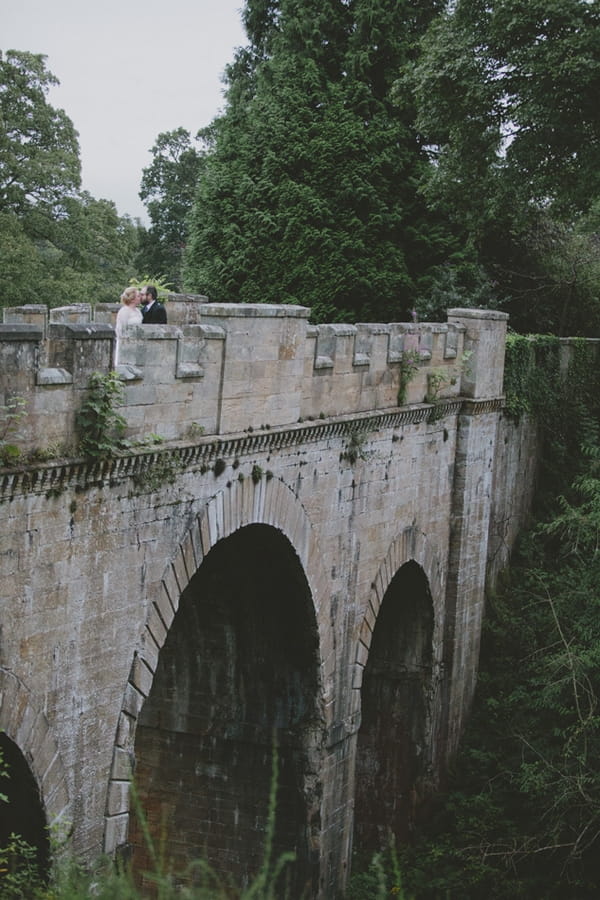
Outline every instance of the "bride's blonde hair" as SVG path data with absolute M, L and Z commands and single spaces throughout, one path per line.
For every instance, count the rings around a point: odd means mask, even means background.
M 137 287 L 127 287 L 123 292 L 120 299 L 122 303 L 128 305 L 136 298 L 138 291 Z

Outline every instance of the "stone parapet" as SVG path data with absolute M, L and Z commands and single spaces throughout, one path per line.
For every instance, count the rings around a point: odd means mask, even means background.
M 508 321 L 508 314 L 496 311 L 473 309 L 450 309 L 448 313 L 448 322 L 464 328 L 466 333 L 464 347 L 466 356 L 462 382 L 462 389 L 465 396 L 476 397 L 481 399 L 498 397 L 502 392 L 506 333 Z
M 35 325 L 41 329 L 42 336 L 46 336 L 48 323 L 48 307 L 41 304 L 30 304 L 16 307 L 8 307 L 3 310 L 3 324 L 7 326 L 12 324 Z
M 124 383 L 124 400 L 120 411 L 127 423 L 127 437 L 135 441 L 154 433 L 167 441 L 183 440 L 192 433 L 219 434 L 290 425 L 299 421 L 421 404 L 435 404 L 462 396 L 485 399 L 501 396 L 505 315 L 475 310 L 452 310 L 448 323 L 409 323 L 309 324 L 310 309 L 301 306 L 254 304 L 216 304 L 196 295 L 173 295 L 168 302 L 168 325 L 131 326 L 120 344 L 118 373 Z M 109 372 L 114 366 L 115 338 L 114 323 L 120 304 L 82 304 L 48 310 L 40 305 L 4 309 L 4 325 L 0 326 L 0 405 L 19 395 L 26 401 L 27 411 L 19 431 L 19 446 L 27 451 L 57 444 L 67 447 L 77 443 L 73 425 L 93 372 Z

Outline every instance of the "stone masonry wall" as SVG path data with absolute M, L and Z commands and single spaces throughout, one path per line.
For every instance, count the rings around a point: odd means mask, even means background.
M 438 572 L 444 570 L 447 553 L 455 436 L 448 420 L 411 422 L 400 415 L 386 423 L 370 421 L 363 458 L 353 465 L 343 457 L 350 435 L 343 423 L 315 423 L 305 428 L 302 442 L 285 445 L 285 435 L 276 432 L 233 441 L 225 449 L 204 437 L 174 482 L 152 491 L 144 487 L 145 473 L 160 463 L 161 454 L 145 454 L 108 466 L 61 466 L 60 477 L 34 480 L 21 476 L 5 482 L 0 514 L 2 580 L 0 673 L 23 686 L 33 710 L 42 709 L 57 752 L 38 766 L 42 796 L 51 819 L 61 815 L 73 823 L 75 848 L 91 858 L 103 848 L 112 851 L 126 840 L 128 820 L 128 781 L 135 752 L 135 726 L 182 592 L 212 546 L 251 522 L 263 522 L 283 533 L 295 549 L 306 574 L 319 627 L 320 681 L 318 702 L 323 714 L 324 741 L 312 748 L 322 794 L 320 849 L 323 885 L 338 884 L 345 876 L 352 833 L 353 749 L 360 720 L 360 672 L 367 641 L 358 645 L 365 616 L 372 617 L 374 583 L 380 591 L 391 576 L 385 563 L 390 548 L 406 528 L 416 529 L 416 541 L 402 545 L 435 586 L 435 652 L 438 663 L 444 647 L 444 595 Z M 41 753 L 32 732 L 3 703 L 0 724 L 33 760 Z M 227 463 L 219 477 L 213 471 L 216 457 Z M 251 477 L 255 465 L 265 473 L 256 485 Z M 52 763 L 57 778 L 49 783 L 47 771 Z M 61 797 L 60 809 L 52 807 L 52 796 Z
M 423 403 L 428 393 L 428 374 L 438 373 L 436 399 L 458 397 L 464 375 L 463 346 L 464 327 L 458 319 L 447 324 L 308 325 L 309 310 L 303 307 L 198 303 L 191 313 L 189 300 L 183 311 L 168 313 L 178 324 L 132 327 L 120 350 L 118 372 L 125 386 L 125 402 L 121 411 L 128 423 L 128 437 L 139 440 L 152 433 L 168 441 L 188 439 L 190 433 L 225 434 L 263 426 L 274 427 L 322 417 L 396 407 L 403 367 L 412 363 L 404 404 Z M 75 447 L 75 414 L 83 402 L 91 372 L 110 370 L 116 349 L 113 322 L 119 307 L 97 306 L 93 311 L 86 304 L 49 310 L 41 305 L 6 309 L 0 331 L 0 404 L 18 395 L 27 398 L 26 417 L 21 423 L 19 445 L 30 449 L 57 446 Z M 182 321 L 184 311 L 194 324 Z
M 233 307 L 186 300 L 197 321 L 133 328 L 120 351 L 129 437 L 160 433 L 166 444 L 96 464 L 68 458 L 0 472 L 0 726 L 22 751 L 34 774 L 48 819 L 72 823 L 74 848 L 89 858 L 122 847 L 128 839 L 130 775 L 135 762 L 137 729 L 182 597 L 212 551 L 251 525 L 261 525 L 289 543 L 305 582 L 317 635 L 314 697 L 304 699 L 319 712 L 302 736 L 302 783 L 307 851 L 316 861 L 316 897 L 329 898 L 344 885 L 351 853 L 357 736 L 360 728 L 362 680 L 378 615 L 396 573 L 410 562 L 431 599 L 430 680 L 423 688 L 427 716 L 418 726 L 428 747 L 432 785 L 440 778 L 464 725 L 475 682 L 493 498 L 504 486 L 493 479 L 501 407 L 505 315 L 472 310 L 451 310 L 449 324 L 308 325 L 308 311 L 298 307 Z M 111 369 L 115 333 L 110 322 L 84 321 L 89 309 L 51 310 L 35 307 L 16 310 L 0 329 L 0 400 L 23 395 L 29 404 L 21 440 L 30 448 L 74 442 L 73 420 L 91 372 Z M 418 362 L 404 405 L 397 406 L 403 364 Z M 217 726 L 207 713 L 204 728 Z

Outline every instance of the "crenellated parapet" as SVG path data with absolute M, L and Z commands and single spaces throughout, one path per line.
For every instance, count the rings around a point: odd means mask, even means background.
M 123 413 L 131 440 L 157 433 L 165 441 L 184 440 L 194 433 L 223 435 L 259 428 L 288 426 L 300 421 L 422 404 L 431 404 L 461 396 L 493 400 L 501 395 L 506 315 L 477 310 L 450 310 L 448 323 L 411 323 L 309 324 L 310 309 L 297 305 L 215 304 L 195 295 L 175 295 L 168 303 L 169 325 L 131 326 L 119 347 L 119 364 L 114 367 L 116 339 L 114 325 L 119 304 L 81 304 L 50 310 L 41 304 L 4 309 L 4 324 L 0 326 L 0 405 L 17 396 L 26 400 L 26 415 L 19 427 L 19 445 L 27 449 L 75 445 L 74 418 L 84 399 L 91 373 L 116 370 L 124 384 Z

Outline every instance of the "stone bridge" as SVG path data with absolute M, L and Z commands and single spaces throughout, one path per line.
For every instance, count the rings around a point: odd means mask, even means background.
M 526 505 L 532 455 L 525 434 L 502 418 L 505 314 L 478 310 L 450 310 L 446 324 L 309 325 L 307 308 L 210 304 L 204 298 L 178 297 L 169 302 L 169 325 L 132 327 L 119 350 L 123 414 L 132 448 L 106 460 L 78 459 L 75 421 L 92 373 L 112 370 L 115 307 L 22 307 L 6 311 L 0 331 L 0 400 L 5 419 L 3 438 L 22 454 L 11 468 L 0 469 L 0 737 L 12 774 L 7 829 L 19 830 L 46 851 L 42 828 L 59 822 L 72 830 L 73 848 L 85 858 L 126 851 L 141 870 L 148 856 L 131 805 L 131 772 L 152 835 L 166 834 L 169 853 L 181 867 L 203 854 L 219 872 L 247 882 L 261 865 L 274 761 L 278 780 L 274 852 L 295 851 L 292 893 L 332 899 L 345 884 L 353 841 L 368 850 L 407 837 L 457 745 L 475 686 L 486 574 L 505 557 Z M 21 397 L 26 402 L 14 436 L 7 436 L 6 412 Z

